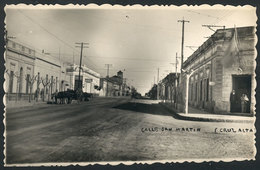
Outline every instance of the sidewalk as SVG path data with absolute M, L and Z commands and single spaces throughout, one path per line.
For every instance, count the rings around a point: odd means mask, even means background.
M 34 100 L 30 102 L 26 100 L 27 101 L 21 100 L 23 101 L 9 101 L 5 103 L 5 107 L 9 109 L 12 108 L 20 108 L 36 105 L 36 104 L 39 105 L 43 105 L 48 103 L 45 101 L 44 102 L 40 100 L 40 101 L 37 102 Z
M 217 122 L 227 122 L 246 123 L 254 123 L 255 121 L 255 117 L 253 116 L 239 116 L 239 113 L 232 115 L 216 114 L 201 110 L 191 107 L 189 107 L 189 113 L 187 114 L 178 112 L 177 110 L 168 104 L 163 103 L 159 103 L 163 106 L 169 111 L 174 114 L 173 116 L 177 119 L 185 120 L 198 121 Z

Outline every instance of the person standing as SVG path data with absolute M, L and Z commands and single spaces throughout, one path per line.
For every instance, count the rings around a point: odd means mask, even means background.
M 241 101 L 241 109 L 242 113 L 246 113 L 247 108 L 247 104 L 249 101 L 248 96 L 246 94 L 242 94 Z
M 237 96 L 235 92 L 235 90 L 232 90 L 231 94 L 230 95 L 230 112 L 235 112 L 236 111 L 235 106 L 236 108 Z

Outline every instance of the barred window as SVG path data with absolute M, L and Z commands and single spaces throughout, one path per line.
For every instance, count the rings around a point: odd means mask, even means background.
M 11 93 L 13 92 L 13 84 L 14 72 L 12 71 L 10 71 L 9 82 L 9 90 L 8 88 L 10 94 Z

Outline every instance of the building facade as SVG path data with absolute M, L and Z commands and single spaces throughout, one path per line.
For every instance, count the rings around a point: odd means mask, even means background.
M 255 113 L 255 89 L 256 85 L 255 78 L 255 46 L 256 40 L 255 31 L 255 27 L 239 27 L 241 28 L 219 29 L 183 63 L 183 67 L 184 71 L 181 76 L 180 88 L 181 92 L 179 98 L 179 106 L 183 111 L 186 95 L 186 86 L 188 82 L 188 100 L 190 105 L 200 109 L 206 110 L 217 113 L 238 112 Z M 246 109 L 242 112 L 242 96 L 245 95 L 248 97 L 248 101 L 246 105 Z M 231 92 L 235 91 L 235 98 L 231 100 Z M 235 101 L 235 104 L 230 104 Z
M 78 88 L 82 88 L 83 92 L 91 93 L 97 95 L 99 95 L 99 89 L 98 89 L 100 85 L 100 74 L 94 71 L 83 65 L 82 68 L 81 74 L 79 80 L 79 66 L 74 64 L 75 65 L 71 65 L 67 66 L 66 73 L 67 78 L 65 79 L 68 79 L 69 88 L 72 89 L 76 90 Z
M 111 77 L 101 78 L 100 81 L 100 96 L 130 96 L 131 90 L 131 89 L 126 83 L 126 79 L 123 78 L 123 73 L 122 71 L 118 71 L 117 73 L 118 74 Z
M 13 100 L 17 97 L 14 95 L 19 93 L 19 98 L 20 98 L 27 95 L 25 94 L 29 94 L 29 84 L 27 80 L 29 76 L 34 75 L 34 67 L 36 58 L 35 55 L 35 51 L 20 44 L 10 40 L 9 41 L 8 39 L 5 62 L 6 61 L 5 65 L 6 69 L 5 80 L 5 92 L 10 95 L 8 97 Z
M 170 73 L 164 78 L 163 78 L 159 84 L 159 95 L 160 99 L 166 101 L 164 102 L 176 103 L 177 99 L 177 93 L 178 89 L 177 88 L 179 80 L 180 73 Z
M 37 52 L 32 48 L 26 46 L 20 43 L 8 39 L 5 62 L 6 71 L 5 74 L 5 91 L 7 95 L 7 101 L 18 100 L 26 100 L 30 98 L 35 99 L 49 100 L 52 93 L 62 90 L 62 80 L 65 78 L 62 78 L 62 70 L 64 70 L 64 66 L 63 68 L 60 61 L 49 55 L 42 53 Z

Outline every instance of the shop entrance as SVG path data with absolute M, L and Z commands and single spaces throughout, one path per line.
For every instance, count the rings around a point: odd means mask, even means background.
M 241 98 L 243 94 L 246 94 L 249 100 L 250 101 L 246 103 L 246 107 L 245 111 L 246 113 L 250 113 L 251 94 L 251 75 L 232 75 L 232 86 L 233 90 L 235 90 L 236 101 L 235 104 L 231 104 L 231 111 L 234 112 L 242 112 L 241 102 Z

